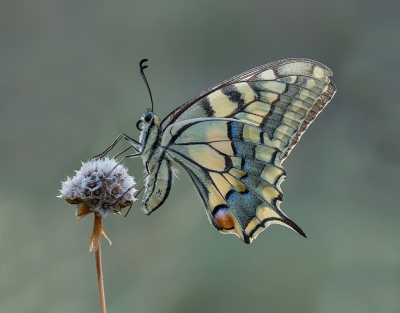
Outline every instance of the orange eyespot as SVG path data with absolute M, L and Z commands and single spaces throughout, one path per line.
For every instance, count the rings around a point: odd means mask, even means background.
M 224 208 L 220 208 L 215 214 L 214 212 L 214 218 L 216 222 L 221 228 L 228 229 L 232 229 L 234 226 L 234 221 L 230 212 L 228 208 L 222 207 Z

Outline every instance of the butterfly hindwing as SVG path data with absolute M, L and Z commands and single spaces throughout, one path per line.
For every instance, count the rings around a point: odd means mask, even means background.
M 232 119 L 209 119 L 205 118 L 185 121 L 170 125 L 165 131 L 161 145 L 165 147 L 166 155 L 181 165 L 190 175 L 205 205 L 210 220 L 217 229 L 225 233 L 236 233 L 244 242 L 249 243 L 266 227 L 272 223 L 278 223 L 291 228 L 303 235 L 302 230 L 280 211 L 279 204 L 282 199 L 280 184 L 285 176 L 285 171 L 280 165 L 280 160 L 276 157 L 280 152 L 265 135 L 262 130 L 250 124 Z

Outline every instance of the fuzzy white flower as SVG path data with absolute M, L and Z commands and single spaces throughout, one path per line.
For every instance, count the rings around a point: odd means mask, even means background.
M 75 214 L 77 218 L 83 217 L 90 213 L 95 213 L 95 224 L 90 245 L 91 249 L 96 248 L 100 239 L 100 232 L 107 238 L 102 227 L 102 217 L 106 217 L 110 213 L 115 213 L 120 214 L 121 209 L 131 205 L 136 199 L 134 195 L 136 191 L 134 178 L 129 175 L 126 168 L 114 159 L 105 158 L 83 162 L 81 167 L 72 178 L 67 177 L 66 181 L 62 182 L 62 186 L 59 197 L 64 199 L 71 204 L 77 204 L 78 207 Z
M 110 213 L 120 213 L 121 209 L 132 204 L 136 200 L 134 196 L 136 189 L 134 188 L 135 182 L 133 177 L 128 175 L 127 170 L 124 166 L 117 163 L 115 159 L 105 158 L 86 162 L 82 162 L 82 166 L 80 170 L 76 171 L 76 175 L 71 178 L 68 177 L 66 181 L 62 182 L 62 187 L 60 191 L 60 196 L 72 204 L 78 204 L 78 208 L 75 215 L 80 218 L 94 211 L 96 215 L 105 217 Z

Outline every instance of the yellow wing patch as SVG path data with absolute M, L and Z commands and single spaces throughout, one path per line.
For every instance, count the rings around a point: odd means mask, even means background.
M 241 112 L 239 113 L 237 113 L 234 117 L 239 120 L 249 123 L 253 125 L 258 126 L 260 125 L 263 119 L 262 117 L 258 115 Z
M 182 148 L 182 152 L 186 152 L 186 154 L 190 159 L 199 164 L 204 164 L 205 168 L 212 171 L 222 171 L 226 168 L 225 160 L 224 156 L 216 151 L 211 147 L 207 145 L 203 144 L 195 144 L 197 145 L 186 146 Z M 207 159 L 207 162 L 204 162 L 204 159 Z

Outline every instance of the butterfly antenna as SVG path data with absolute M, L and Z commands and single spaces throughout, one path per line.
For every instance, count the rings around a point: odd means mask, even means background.
M 151 110 L 153 113 L 153 106 L 154 108 L 152 94 L 148 83 L 146 77 L 144 73 L 144 68 L 145 70 L 148 66 L 147 65 L 143 65 L 143 63 L 148 61 L 148 59 L 142 59 L 140 62 L 140 72 L 143 79 L 149 92 L 152 106 Z

